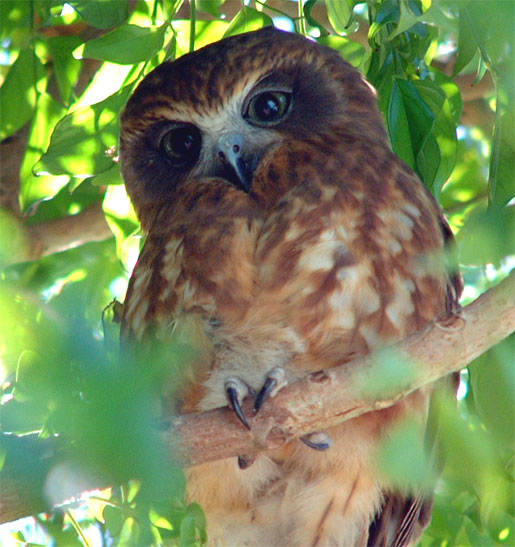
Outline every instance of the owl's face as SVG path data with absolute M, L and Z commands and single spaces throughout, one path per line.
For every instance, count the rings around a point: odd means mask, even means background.
M 145 216 L 165 200 L 170 200 L 179 187 L 193 180 L 222 179 L 244 192 L 251 192 L 255 173 L 268 154 L 286 143 L 290 145 L 295 141 L 334 138 L 385 138 L 373 91 L 357 71 L 341 59 L 336 52 L 302 37 L 269 27 L 258 31 L 228 38 L 171 62 L 165 62 L 145 78 L 129 101 L 122 117 L 121 154 L 122 169 L 129 193 L 145 227 Z

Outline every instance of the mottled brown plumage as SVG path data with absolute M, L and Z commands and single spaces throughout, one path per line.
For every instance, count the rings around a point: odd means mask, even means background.
M 157 68 L 139 85 L 122 116 L 121 157 L 124 179 L 148 238 L 128 287 L 121 335 L 129 349 L 146 340 L 183 339 L 197 350 L 190 369 L 176 389 L 181 412 L 201 411 L 227 404 L 227 378 L 238 378 L 258 392 L 271 369 L 282 366 L 289 381 L 313 371 L 331 367 L 401 339 L 456 304 L 460 289 L 459 278 L 446 270 L 443 249 L 452 236 L 437 205 L 413 172 L 391 152 L 372 88 L 336 52 L 295 35 L 269 28 L 227 39 Z M 423 389 L 386 410 L 366 414 L 328 431 L 333 447 L 322 453 L 297 440 L 281 450 L 259 455 L 253 465 L 243 471 L 235 458 L 199 466 L 188 471 L 188 496 L 206 509 L 210 542 L 219 545 L 408 545 L 428 523 L 431 503 L 416 490 L 402 492 L 377 470 L 376 450 L 389 429 L 408 415 L 425 425 L 431 389 Z

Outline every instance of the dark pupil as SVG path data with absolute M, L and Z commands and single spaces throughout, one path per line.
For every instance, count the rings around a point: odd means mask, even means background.
M 170 153 L 178 160 L 184 160 L 188 158 L 195 148 L 196 140 L 195 136 L 188 128 L 182 128 L 171 132 L 168 142 L 168 148 Z
M 260 119 L 264 121 L 268 121 L 276 119 L 279 114 L 280 116 L 281 106 L 280 101 L 276 97 L 271 94 L 263 94 L 257 98 L 255 105 L 255 110 L 256 114 Z

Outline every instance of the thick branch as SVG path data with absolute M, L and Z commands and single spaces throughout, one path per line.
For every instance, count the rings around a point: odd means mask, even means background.
M 241 454 L 250 455 L 261 450 L 276 448 L 296 437 L 315 431 L 326 429 L 367 412 L 388 407 L 422 386 L 463 368 L 480 355 L 515 331 L 515 273 L 494 288 L 485 293 L 457 315 L 444 317 L 392 347 L 332 369 L 311 374 L 284 389 L 260 411 L 251 423 L 252 431 L 244 429 L 229 409 L 223 408 L 195 415 L 184 415 L 174 419 L 170 427 L 177 429 L 175 434 L 163 433 L 163 441 L 171 443 L 180 438 L 180 446 L 174 448 L 181 456 L 187 466 Z M 250 400 L 244 407 L 246 415 L 252 415 Z M 389 385 L 385 390 L 385 379 Z M 392 381 L 392 375 L 398 379 Z
M 515 273 L 457 314 L 441 318 L 393 347 L 329 370 L 312 374 L 283 389 L 274 399 L 267 403 L 252 421 L 252 432 L 247 431 L 227 408 L 173 418 L 162 433 L 163 440 L 170 448 L 175 456 L 179 455 L 185 466 L 197 464 L 242 454 L 251 456 L 262 450 L 276 448 L 295 437 L 314 431 L 326 429 L 367 412 L 388 407 L 418 388 L 460 369 L 515 331 Z M 6 522 L 45 509 L 37 485 L 45 483 L 44 476 L 30 484 L 25 480 L 16 480 L 27 476 L 23 469 L 4 469 L 0 475 L 1 484 L 0 522 Z M 43 476 L 64 463 L 58 449 L 48 458 L 50 448 L 47 443 L 44 450 L 45 458 Z M 85 490 L 105 486 L 104 482 L 92 480 L 90 484 L 77 487 L 76 496 Z M 247 415 L 251 415 L 251 401 L 246 401 L 244 406 Z M 27 443 L 28 439 L 24 438 L 19 441 Z

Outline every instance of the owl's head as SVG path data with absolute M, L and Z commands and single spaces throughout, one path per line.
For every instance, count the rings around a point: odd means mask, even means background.
M 213 177 L 224 180 L 245 192 L 251 192 L 255 171 L 268 154 L 286 143 L 290 146 L 297 141 L 325 142 L 334 139 L 387 140 L 376 102 L 374 91 L 357 70 L 343 60 L 336 51 L 298 35 L 268 27 L 257 31 L 227 38 L 157 67 L 140 84 L 130 99 L 122 116 L 121 149 L 121 164 L 128 191 L 144 226 L 144 217 L 164 201 L 173 200 L 174 192 L 189 181 Z

